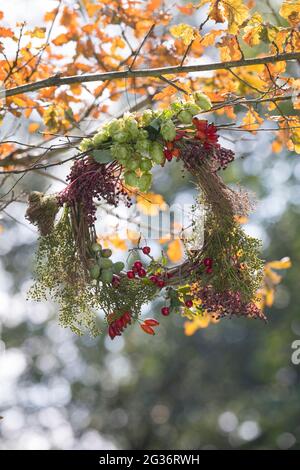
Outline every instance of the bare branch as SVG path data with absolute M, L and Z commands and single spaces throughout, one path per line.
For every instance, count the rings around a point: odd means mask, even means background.
M 279 62 L 281 61 L 300 60 L 300 52 L 294 52 L 292 53 L 286 53 L 249 59 L 243 59 L 235 61 L 221 62 L 206 64 L 201 64 L 185 66 L 173 66 L 149 69 L 144 69 L 117 71 L 93 74 L 89 74 L 64 77 L 58 76 L 54 76 L 32 83 L 16 87 L 0 92 L 0 97 L 13 96 L 34 91 L 53 86 L 58 87 L 62 85 L 68 85 L 76 83 L 84 83 L 109 80 L 110 81 L 122 78 L 157 77 L 167 74 L 173 74 L 194 72 L 209 71 L 224 69 L 230 69 L 236 67 L 245 67 L 262 64 Z

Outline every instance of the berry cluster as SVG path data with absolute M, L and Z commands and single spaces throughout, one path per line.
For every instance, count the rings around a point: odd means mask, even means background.
M 212 274 L 213 272 L 213 259 L 208 257 L 203 260 L 203 263 L 206 268 L 205 270 L 206 274 Z
M 248 303 L 243 301 L 240 292 L 228 290 L 221 292 L 217 292 L 210 286 L 206 286 L 197 291 L 197 297 L 201 300 L 203 309 L 210 313 L 215 314 L 217 318 L 234 315 L 243 316 L 254 318 L 265 318 L 262 312 L 253 301 Z
M 115 163 L 107 164 L 100 164 L 89 158 L 79 160 L 75 161 L 67 178 L 68 184 L 66 188 L 59 194 L 59 202 L 62 206 L 65 203 L 70 206 L 78 203 L 82 206 L 87 223 L 91 226 L 96 219 L 96 205 L 94 199 L 99 200 L 104 199 L 109 205 L 118 206 L 121 196 L 124 200 L 129 208 L 131 205 L 131 201 L 128 195 L 123 188 L 120 179 L 121 174 L 119 165 Z
M 108 333 L 110 337 L 112 340 L 117 336 L 121 336 L 122 333 L 125 328 L 130 324 L 132 319 L 131 314 L 128 310 L 122 314 L 122 316 L 111 322 L 108 329 Z

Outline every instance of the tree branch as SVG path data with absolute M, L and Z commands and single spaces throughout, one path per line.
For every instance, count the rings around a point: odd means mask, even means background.
M 209 71 L 224 69 L 230 69 L 236 67 L 244 67 L 261 64 L 274 63 L 281 61 L 300 60 L 300 52 L 286 53 L 249 59 L 243 59 L 235 61 L 222 62 L 207 64 L 201 64 L 185 66 L 173 66 L 149 69 L 143 69 L 119 71 L 108 72 L 96 74 L 90 74 L 62 77 L 57 75 L 32 83 L 16 87 L 0 92 L 0 97 L 8 97 L 30 92 L 53 86 L 58 87 L 62 85 L 68 85 L 76 83 L 83 83 L 99 81 L 110 81 L 123 78 L 156 77 L 167 74 L 172 74 Z

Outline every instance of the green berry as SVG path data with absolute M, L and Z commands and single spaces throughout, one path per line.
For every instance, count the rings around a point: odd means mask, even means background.
M 109 283 L 112 282 L 113 277 L 113 273 L 112 269 L 104 269 L 106 270 L 102 270 L 100 277 L 101 281 L 105 283 Z
M 100 258 L 98 261 L 99 267 L 103 269 L 108 269 L 112 268 L 113 264 L 113 263 L 110 259 L 106 258 Z
M 119 261 L 121 262 L 117 262 L 113 264 L 113 272 L 114 274 L 118 274 L 123 270 L 125 266 L 123 262 Z
M 94 244 L 93 242 L 91 249 L 92 247 L 92 251 L 96 253 L 102 250 L 102 246 L 99 244 L 95 242 Z
M 101 252 L 101 256 L 104 258 L 109 258 L 112 254 L 112 250 L 110 249 L 103 249 Z
M 89 271 L 90 275 L 92 279 L 98 279 L 100 275 L 100 267 L 96 264 L 92 266 Z

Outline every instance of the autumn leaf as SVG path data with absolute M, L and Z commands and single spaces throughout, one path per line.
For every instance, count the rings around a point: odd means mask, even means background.
M 284 0 L 279 11 L 279 14 L 284 18 L 293 26 L 299 26 L 300 20 L 300 4 L 299 0 Z
M 238 34 L 240 27 L 248 17 L 249 13 L 249 10 L 247 6 L 243 4 L 243 0 L 215 0 L 211 5 L 209 12 L 209 17 L 217 23 L 224 23 L 227 19 L 228 25 L 228 33 L 235 35 Z
M 14 37 L 14 35 L 13 31 L 9 29 L 4 27 L 0 27 L 0 37 L 5 37 L 3 38 L 10 37 Z
M 225 32 L 222 30 L 212 30 L 206 34 L 202 37 L 200 41 L 202 46 L 206 47 L 214 45 L 217 37 L 223 33 Z
M 183 256 L 183 249 L 182 242 L 178 239 L 177 239 L 170 242 L 167 249 L 167 255 L 171 262 L 176 263 L 182 260 Z
M 35 27 L 32 31 L 28 31 L 24 34 L 29 35 L 31 36 L 29 37 L 41 39 L 45 38 L 46 27 Z
M 151 193 L 146 193 L 142 195 L 137 195 L 137 206 L 140 211 L 146 215 L 150 215 L 153 216 L 157 215 L 160 211 L 166 210 L 167 206 L 165 202 L 163 197 L 159 194 Z
M 38 123 L 30 123 L 28 127 L 28 129 L 30 133 L 34 133 L 40 126 L 40 124 Z
M 61 34 L 54 39 L 52 41 L 54 45 L 59 46 L 60 46 L 68 42 L 69 42 L 70 39 L 68 35 L 63 33 L 64 34 Z
M 181 6 L 182 5 L 177 5 L 178 10 L 183 14 L 188 15 L 192 15 L 194 11 L 195 7 L 196 6 L 192 3 L 188 3 L 188 4 Z
M 254 131 L 259 128 L 263 121 L 263 120 L 259 115 L 253 108 L 249 108 L 249 109 L 244 117 L 242 121 L 244 126 L 240 126 L 245 130 Z
M 260 14 L 259 13 L 255 13 L 247 23 L 247 25 L 244 29 L 244 31 L 243 40 L 251 47 L 255 46 L 253 45 L 258 45 L 261 41 L 261 34 L 264 29 L 263 20 Z
M 160 92 L 155 94 L 153 98 L 155 100 L 161 100 L 167 97 L 173 96 L 175 91 L 174 87 L 172 85 L 168 85 Z
M 273 269 L 279 270 L 283 269 L 287 269 L 291 267 L 292 264 L 290 259 L 289 257 L 285 257 L 278 261 L 272 261 L 267 264 L 267 266 Z
M 173 36 L 178 39 L 181 39 L 186 46 L 188 45 L 197 37 L 198 33 L 192 26 L 185 24 L 181 24 L 175 25 L 170 28 L 170 31 Z
M 241 58 L 241 54 L 237 38 L 233 35 L 227 34 L 226 36 L 222 37 L 221 41 L 219 42 L 217 46 L 220 50 L 221 60 L 224 61 L 238 60 Z

